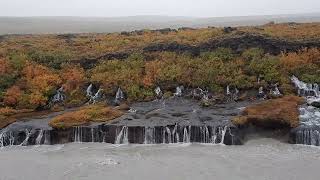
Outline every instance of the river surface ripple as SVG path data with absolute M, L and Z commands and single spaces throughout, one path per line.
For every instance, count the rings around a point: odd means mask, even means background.
M 31 146 L 23 147 L 19 146 L 7 147 L 0 149 L 0 180 L 98 180 L 102 179 L 119 180 L 190 180 L 214 179 L 231 180 L 299 180 L 314 180 L 318 178 L 320 163 L 320 148 L 318 147 L 285 144 L 276 140 L 263 138 L 248 141 L 245 145 L 239 146 L 210 145 L 200 144 L 176 144 L 144 145 L 115 145 L 99 143 L 72 143 L 63 145 L 45 146 Z

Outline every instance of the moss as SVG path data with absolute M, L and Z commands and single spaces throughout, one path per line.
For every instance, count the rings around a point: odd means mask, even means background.
M 114 109 L 110 107 L 106 107 L 102 105 L 91 105 L 82 108 L 76 111 L 70 112 L 65 113 L 54 118 L 49 122 L 49 125 L 54 128 L 60 129 L 64 129 L 72 127 L 77 126 L 88 124 L 91 122 L 106 122 L 110 120 L 114 119 L 123 115 L 124 114 L 120 110 Z
M 233 123 L 237 125 L 244 125 L 253 124 L 258 126 L 267 127 L 291 127 L 293 128 L 299 126 L 299 116 L 298 105 L 303 103 L 304 99 L 300 97 L 294 96 L 285 96 L 285 97 L 277 99 L 268 100 L 256 105 L 250 106 L 245 109 L 242 115 L 234 118 Z

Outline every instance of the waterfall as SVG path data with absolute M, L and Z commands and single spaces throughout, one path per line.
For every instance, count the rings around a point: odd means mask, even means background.
M 1 148 L 5 146 L 6 134 L 6 132 L 5 131 L 1 131 L 0 134 L 0 146 Z
M 189 127 L 184 127 L 183 134 L 183 143 L 190 143 L 191 141 L 191 126 L 187 126 Z
M 160 98 L 161 98 L 163 94 L 161 88 L 159 86 L 154 90 L 157 97 Z
M 155 136 L 155 128 L 153 127 L 145 127 L 144 134 L 144 144 L 154 144 L 156 143 L 155 139 L 156 141 Z
M 41 145 L 41 142 L 44 134 L 44 130 L 40 130 L 38 135 L 36 139 L 36 145 Z
M 171 131 L 169 127 L 166 127 L 165 130 L 166 134 L 167 132 L 168 142 L 169 144 L 173 143 L 172 135 Z M 165 136 L 164 135 L 164 137 L 165 137 Z M 165 141 L 164 142 L 165 144 Z
M 22 146 L 27 146 L 29 142 L 28 142 L 31 135 L 32 134 L 32 130 L 28 129 L 25 130 L 26 137 L 24 141 L 19 145 Z
M 172 132 L 173 133 L 171 133 L 173 138 L 172 143 L 176 143 L 180 142 L 180 139 L 178 129 L 178 125 L 176 124 Z
M 92 93 L 93 85 L 94 84 L 90 84 L 86 90 L 86 96 L 90 98 L 93 97 L 93 91 Z
M 180 97 L 181 95 L 182 97 L 182 92 L 184 88 L 183 86 L 179 86 L 177 87 L 176 88 L 176 93 L 175 91 L 174 96 Z
M 229 95 L 231 94 L 230 90 L 229 85 L 227 87 L 226 94 Z
M 319 97 L 320 92 L 319 91 L 319 85 L 317 84 L 304 83 L 304 82 L 299 80 L 297 77 L 293 76 L 292 75 L 291 80 L 292 82 L 295 86 L 297 90 L 298 95 L 301 96 L 306 96 L 304 97 L 310 96 Z
M 216 131 L 216 127 L 212 127 L 211 130 L 212 134 L 211 132 L 211 142 L 212 144 L 216 144 L 217 142 L 217 136 Z
M 94 129 L 95 128 L 91 127 L 91 142 L 95 142 L 94 133 Z
M 102 93 L 102 89 L 99 89 L 92 98 L 92 103 L 94 104 L 101 99 Z
M 5 146 L 13 146 L 15 142 L 15 138 L 13 133 L 12 131 L 8 132 L 5 130 L 4 130 L 0 132 L 0 148 L 4 147 Z
M 115 144 L 129 144 L 128 137 L 128 128 L 127 126 L 123 126 L 121 130 L 117 135 L 116 137 Z
M 320 134 L 319 130 L 307 129 L 302 129 L 304 130 L 299 130 L 296 134 L 296 142 L 294 143 L 301 144 L 310 145 L 319 146 L 320 144 Z
M 89 105 L 90 103 L 94 104 L 102 98 L 102 92 L 103 90 L 101 88 L 99 89 L 98 90 L 95 94 L 93 91 L 93 84 L 91 84 L 87 87 L 86 91 L 86 95 L 89 99 L 89 103 L 88 101 Z
M 220 144 L 224 144 L 224 141 L 227 130 L 227 126 L 223 127 L 224 128 L 220 127 L 219 128 L 219 135 L 221 135 L 221 140 Z
M 50 137 L 51 139 L 50 135 L 50 131 L 44 131 L 44 144 L 46 145 L 50 145 L 51 143 Z
M 56 92 L 56 93 L 53 97 L 51 101 L 54 103 L 57 103 L 62 102 L 66 99 L 66 95 L 65 97 L 63 90 L 64 91 L 63 87 L 59 88 Z
M 209 143 L 213 141 L 210 139 L 210 135 L 209 130 L 207 126 L 202 126 L 204 127 L 200 127 L 201 139 L 201 143 Z
M 117 90 L 114 102 L 117 104 L 120 104 L 122 100 L 123 101 L 125 99 L 123 91 L 122 92 L 121 88 L 117 88 L 119 89 Z
M 234 101 L 238 100 L 239 90 L 235 87 L 233 91 L 230 90 L 230 86 L 228 85 L 226 89 L 226 94 L 228 97 L 228 101 Z
M 74 132 L 74 142 L 81 143 L 82 141 L 82 136 L 83 138 L 82 134 L 83 136 L 82 131 L 82 127 L 75 127 L 73 128 Z
M 282 95 L 278 88 L 278 84 L 274 84 L 272 89 L 270 90 L 270 94 L 272 94 L 274 96 L 281 96 Z

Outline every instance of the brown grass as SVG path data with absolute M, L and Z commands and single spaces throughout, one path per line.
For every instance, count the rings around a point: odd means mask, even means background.
M 299 116 L 298 105 L 303 103 L 304 99 L 300 97 L 294 96 L 285 96 L 285 97 L 277 99 L 268 100 L 259 104 L 247 107 L 244 111 L 242 116 L 239 116 L 233 119 L 233 123 L 237 125 L 242 125 L 253 124 L 258 126 L 267 127 L 297 127 L 299 123 Z
M 50 121 L 49 125 L 54 128 L 61 129 L 69 128 L 74 126 L 78 126 L 88 124 L 91 122 L 105 122 L 114 119 L 123 115 L 123 112 L 119 111 L 119 110 L 108 107 L 105 107 L 101 105 L 92 105 L 80 109 L 80 110 L 75 111 L 66 113 L 61 115 L 54 118 Z

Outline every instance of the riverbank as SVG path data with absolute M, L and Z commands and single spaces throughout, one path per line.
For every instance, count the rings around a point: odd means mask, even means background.
M 88 179 L 93 180 L 107 178 L 117 180 L 127 179 L 140 180 L 147 180 L 151 179 L 158 180 L 169 179 L 198 180 L 211 179 L 246 180 L 263 180 L 267 179 L 278 180 L 287 179 L 296 180 L 300 179 L 309 180 L 313 180 L 318 174 L 318 168 L 320 165 L 320 159 L 319 155 L 320 151 L 319 147 L 286 144 L 273 139 L 255 137 L 247 142 L 244 146 L 235 146 L 192 144 L 148 145 L 115 145 L 100 143 L 74 143 L 62 145 L 46 146 L 29 146 L 25 147 L 19 146 L 7 147 L 0 149 L 0 170 L 1 178 L 5 180 L 18 180 L 27 179 L 40 180 L 45 179 L 50 180 L 54 180 L 58 179 L 63 180 L 75 179 L 80 180 Z

